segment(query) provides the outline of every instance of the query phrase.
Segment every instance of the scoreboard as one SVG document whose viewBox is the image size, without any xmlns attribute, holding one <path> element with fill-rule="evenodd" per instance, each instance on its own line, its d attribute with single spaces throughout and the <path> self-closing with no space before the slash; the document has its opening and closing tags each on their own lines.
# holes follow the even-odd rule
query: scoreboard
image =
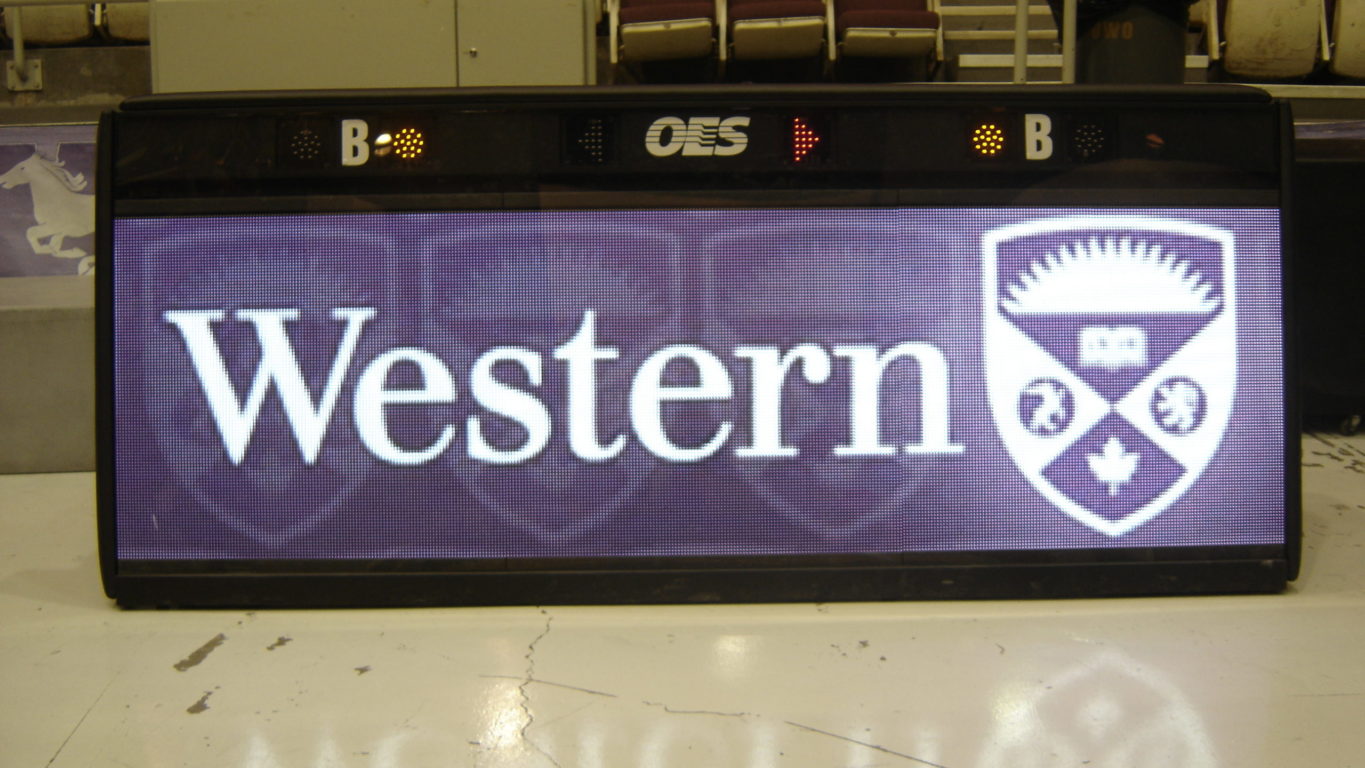
<svg viewBox="0 0 1365 768">
<path fill-rule="evenodd" d="M 477 604 L 847 600 L 1260 592 L 1281 590 L 1298 564 L 1297 418 L 1287 375 L 1285 195 L 1290 137 L 1287 108 L 1254 88 L 1130 89 L 889 87 L 547 89 L 161 96 L 130 101 L 101 120 L 99 194 L 99 527 L 105 591 L 125 606 Z"/>
</svg>

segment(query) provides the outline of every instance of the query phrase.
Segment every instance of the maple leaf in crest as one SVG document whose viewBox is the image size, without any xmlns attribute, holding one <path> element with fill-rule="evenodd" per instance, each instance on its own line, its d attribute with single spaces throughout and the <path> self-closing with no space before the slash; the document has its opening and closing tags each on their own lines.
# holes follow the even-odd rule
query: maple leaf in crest
<svg viewBox="0 0 1365 768">
<path fill-rule="evenodd" d="M 1091 472 L 1099 482 L 1107 484 L 1110 496 L 1117 495 L 1119 486 L 1130 481 L 1136 469 L 1140 454 L 1127 452 L 1121 441 L 1116 436 L 1112 436 L 1106 441 L 1100 453 L 1086 455 Z"/>
</svg>

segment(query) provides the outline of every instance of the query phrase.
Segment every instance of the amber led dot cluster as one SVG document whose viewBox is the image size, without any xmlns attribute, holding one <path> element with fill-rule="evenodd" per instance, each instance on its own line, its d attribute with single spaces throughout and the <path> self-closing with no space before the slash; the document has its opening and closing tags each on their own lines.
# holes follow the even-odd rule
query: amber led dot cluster
<svg viewBox="0 0 1365 768">
<path fill-rule="evenodd" d="M 987 122 L 976 126 L 971 135 L 971 147 L 976 154 L 985 157 L 993 157 L 999 155 L 1005 149 L 1005 132 L 997 123 Z"/>
</svg>

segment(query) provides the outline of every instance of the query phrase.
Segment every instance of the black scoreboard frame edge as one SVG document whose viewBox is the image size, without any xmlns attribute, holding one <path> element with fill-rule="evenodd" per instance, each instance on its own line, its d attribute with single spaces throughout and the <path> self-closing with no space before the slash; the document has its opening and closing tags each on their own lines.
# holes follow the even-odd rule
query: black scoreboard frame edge
<svg viewBox="0 0 1365 768">
<path fill-rule="evenodd" d="M 626 568 L 377 572 L 372 564 L 385 561 L 345 560 L 332 573 L 247 572 L 122 574 L 118 571 L 114 439 L 113 280 L 107 265 L 96 273 L 96 482 L 99 567 L 105 594 L 124 608 L 279 608 L 722 603 L 976 599 L 1032 599 L 1278 593 L 1300 575 L 1302 536 L 1300 413 L 1294 369 L 1297 328 L 1294 320 L 1291 175 L 1294 158 L 1293 122 L 1289 104 L 1253 87 L 1236 85 L 1134 87 L 1039 86 L 1007 91 L 977 86 L 786 86 L 567 88 L 486 88 L 444 90 L 175 94 L 140 97 L 122 103 L 121 111 L 273 107 L 300 100 L 315 108 L 365 101 L 375 106 L 495 104 L 558 98 L 574 106 L 619 106 L 630 99 L 704 102 L 743 99 L 776 103 L 806 97 L 831 99 L 834 106 L 907 98 L 949 102 L 992 97 L 999 103 L 1086 98 L 1110 103 L 1131 101 L 1276 103 L 1280 117 L 1280 174 L 1285 525 L 1284 557 L 1246 557 L 1252 547 L 1206 547 L 1188 560 L 1180 554 L 1197 548 L 1172 548 L 1151 559 L 1118 556 L 1113 560 L 1043 562 L 1034 558 L 1039 551 L 972 551 L 986 562 L 737 568 L 632 568 L 631 557 L 612 558 Z M 95 246 L 99 254 L 112 254 L 114 130 L 112 112 L 104 112 L 97 125 Z M 1157 554 L 1160 550 L 1138 547 L 1130 552 Z M 1243 557 L 1210 556 L 1219 551 Z"/>
<path fill-rule="evenodd" d="M 243 608 L 436 607 L 516 605 L 578 605 L 851 602 L 903 600 L 998 600 L 1274 593 L 1284 590 L 1288 565 L 1283 559 L 1211 561 L 1165 561 L 1143 565 L 1107 563 L 914 567 L 742 569 L 705 571 L 687 570 L 517 571 L 402 574 L 217 574 L 210 576 L 119 576 L 116 601 L 127 608 Z"/>
</svg>

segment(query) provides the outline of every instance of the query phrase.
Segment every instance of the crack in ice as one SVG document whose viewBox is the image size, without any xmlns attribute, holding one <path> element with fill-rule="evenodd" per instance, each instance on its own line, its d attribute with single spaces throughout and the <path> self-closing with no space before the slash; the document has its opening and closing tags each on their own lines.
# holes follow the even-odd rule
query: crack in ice
<svg viewBox="0 0 1365 768">
<path fill-rule="evenodd" d="M 546 617 L 544 629 L 529 643 L 524 658 L 527 664 L 524 676 L 517 688 L 520 699 L 520 706 L 524 716 L 524 722 L 519 733 L 521 740 L 546 758 L 557 768 L 561 768 L 560 764 L 553 755 L 547 752 L 528 737 L 528 731 L 534 723 L 534 716 L 531 711 L 529 695 L 526 690 L 530 684 L 535 681 L 535 653 L 537 646 L 549 633 L 551 629 L 553 618 L 546 610 L 540 608 L 540 613 Z"/>
</svg>

